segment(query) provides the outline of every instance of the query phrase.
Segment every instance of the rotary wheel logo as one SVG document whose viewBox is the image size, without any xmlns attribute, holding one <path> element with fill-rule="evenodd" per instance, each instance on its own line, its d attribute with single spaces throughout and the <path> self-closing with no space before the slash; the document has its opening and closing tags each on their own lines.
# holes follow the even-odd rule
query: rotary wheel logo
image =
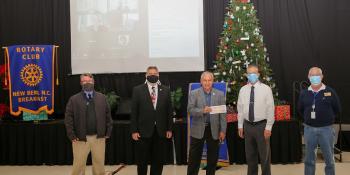
<svg viewBox="0 0 350 175">
<path fill-rule="evenodd" d="M 26 85 L 31 86 L 35 86 L 42 81 L 43 73 L 41 69 L 38 65 L 34 64 L 29 64 L 22 68 L 20 75 L 22 80 Z"/>
</svg>

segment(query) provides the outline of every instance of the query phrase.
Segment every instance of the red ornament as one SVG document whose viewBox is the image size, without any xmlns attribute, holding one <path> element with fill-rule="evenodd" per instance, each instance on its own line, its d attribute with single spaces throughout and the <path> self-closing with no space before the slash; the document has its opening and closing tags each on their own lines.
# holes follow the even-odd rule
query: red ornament
<svg viewBox="0 0 350 175">
<path fill-rule="evenodd" d="M 8 65 L 3 64 L 1 65 L 0 66 L 0 81 L 1 79 L 0 86 L 1 84 L 3 89 L 8 89 L 8 82 L 6 82 L 9 78 L 8 79 L 8 75 L 6 75 L 7 68 L 6 66 Z"/>
<path fill-rule="evenodd" d="M 1 103 L 0 106 L 0 118 L 4 116 L 5 113 L 9 111 L 9 107 L 5 104 Z"/>
<path fill-rule="evenodd" d="M 230 25 L 234 24 L 233 23 L 233 22 L 230 18 L 228 21 L 229 26 Z"/>
<path fill-rule="evenodd" d="M 250 0 L 240 0 L 241 3 L 246 3 L 250 2 Z"/>
</svg>

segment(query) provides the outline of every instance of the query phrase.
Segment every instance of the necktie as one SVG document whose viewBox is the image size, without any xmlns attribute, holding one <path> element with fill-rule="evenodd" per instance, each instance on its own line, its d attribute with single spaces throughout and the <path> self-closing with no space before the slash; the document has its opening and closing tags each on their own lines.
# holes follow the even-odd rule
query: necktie
<svg viewBox="0 0 350 175">
<path fill-rule="evenodd" d="M 88 99 L 91 100 L 92 98 L 92 94 L 89 93 L 88 95 Z"/>
<path fill-rule="evenodd" d="M 156 96 L 155 87 L 152 87 L 151 97 L 153 105 L 154 106 L 155 106 Z"/>
<path fill-rule="evenodd" d="M 252 86 L 251 89 L 250 97 L 249 110 L 249 120 L 250 122 L 254 122 L 254 86 Z"/>
<path fill-rule="evenodd" d="M 211 94 L 209 93 L 207 94 L 205 94 L 206 100 L 206 106 L 211 106 Z M 206 115 L 206 123 L 210 123 L 210 114 L 206 113 L 208 114 L 204 114 Z"/>
</svg>

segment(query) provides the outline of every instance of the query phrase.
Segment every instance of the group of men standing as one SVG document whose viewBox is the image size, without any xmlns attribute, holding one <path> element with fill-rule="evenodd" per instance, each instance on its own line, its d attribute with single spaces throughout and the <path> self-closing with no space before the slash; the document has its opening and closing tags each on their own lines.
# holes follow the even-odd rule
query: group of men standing
<svg viewBox="0 0 350 175">
<path fill-rule="evenodd" d="M 172 138 L 173 113 L 169 87 L 160 84 L 158 67 L 150 66 L 146 72 L 146 80 L 144 84 L 134 87 L 132 95 L 131 136 L 136 145 L 136 159 L 138 175 L 146 175 L 148 170 L 148 164 L 151 164 L 150 175 L 161 175 L 164 164 L 168 139 Z M 111 112 L 105 96 L 94 90 L 94 80 L 92 74 L 82 74 L 79 79 L 83 90 L 70 98 L 66 107 L 65 122 L 68 136 L 72 143 L 74 157 L 72 175 L 80 175 L 85 174 L 85 167 L 87 156 L 91 151 L 92 157 L 92 170 L 94 175 L 104 175 L 105 141 L 111 136 L 112 126 Z M 238 118 L 238 135 L 245 140 L 245 150 L 248 167 L 247 175 L 257 175 L 259 160 L 261 165 L 262 175 L 271 175 L 270 158 L 270 138 L 274 122 L 274 102 L 272 90 L 269 86 L 259 81 L 259 68 L 255 65 L 248 65 L 246 75 L 248 82 L 240 90 L 237 104 Z M 213 88 L 214 77 L 211 72 L 206 71 L 200 76 L 201 88 L 191 91 L 188 98 L 187 112 L 192 116 L 191 130 L 190 134 L 191 138 L 188 161 L 187 175 L 198 175 L 202 155 L 203 145 L 207 143 L 207 175 L 214 175 L 218 159 L 219 145 L 226 137 L 226 112 L 212 113 L 212 106 L 226 105 L 225 93 Z M 315 175 L 315 149 L 319 144 L 326 161 L 325 171 L 327 175 L 335 174 L 333 154 L 334 131 L 332 127 L 335 115 L 339 113 L 340 109 L 339 99 L 334 90 L 322 83 L 323 74 L 320 68 L 314 67 L 310 69 L 308 77 L 311 83 L 309 88 L 301 92 L 298 105 L 300 112 L 304 117 L 304 130 L 306 147 L 305 170 L 305 175 Z"/>
</svg>

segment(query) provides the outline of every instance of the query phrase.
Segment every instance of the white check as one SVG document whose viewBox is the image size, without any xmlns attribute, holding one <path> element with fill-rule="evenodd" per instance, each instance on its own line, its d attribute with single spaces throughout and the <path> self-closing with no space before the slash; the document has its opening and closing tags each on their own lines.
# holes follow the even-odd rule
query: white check
<svg viewBox="0 0 350 175">
<path fill-rule="evenodd" d="M 210 106 L 210 107 L 212 111 L 211 110 L 210 114 L 215 114 L 224 113 L 228 112 L 226 110 L 226 105 L 220 105 L 218 106 Z"/>
</svg>

